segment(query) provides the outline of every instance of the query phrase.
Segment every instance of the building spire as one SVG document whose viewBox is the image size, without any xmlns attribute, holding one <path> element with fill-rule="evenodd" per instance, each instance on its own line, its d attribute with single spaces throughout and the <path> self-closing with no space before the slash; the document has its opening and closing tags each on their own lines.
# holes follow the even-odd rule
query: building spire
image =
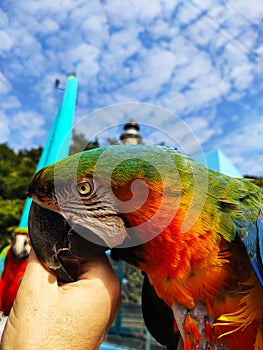
<svg viewBox="0 0 263 350">
<path fill-rule="evenodd" d="M 124 125 L 124 131 L 120 136 L 120 138 L 121 142 L 125 145 L 132 144 L 141 144 L 142 142 L 142 137 L 139 132 L 140 128 L 138 124 L 132 118 L 129 122 Z"/>
</svg>

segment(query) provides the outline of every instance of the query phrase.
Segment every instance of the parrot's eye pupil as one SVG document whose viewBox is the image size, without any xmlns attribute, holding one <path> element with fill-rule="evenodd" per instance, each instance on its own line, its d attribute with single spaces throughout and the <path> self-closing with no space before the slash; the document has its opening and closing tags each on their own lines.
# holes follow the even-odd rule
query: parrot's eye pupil
<svg viewBox="0 0 263 350">
<path fill-rule="evenodd" d="M 81 183 L 77 185 L 77 189 L 80 195 L 88 195 L 91 191 L 92 189 L 90 184 L 88 183 Z"/>
</svg>

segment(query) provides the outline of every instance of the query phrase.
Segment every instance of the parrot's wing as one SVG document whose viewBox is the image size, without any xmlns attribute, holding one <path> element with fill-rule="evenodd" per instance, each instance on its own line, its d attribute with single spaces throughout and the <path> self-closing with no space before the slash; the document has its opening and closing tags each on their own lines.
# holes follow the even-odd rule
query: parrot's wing
<svg viewBox="0 0 263 350">
<path fill-rule="evenodd" d="M 150 283 L 147 275 L 145 275 L 143 284 L 142 293 L 142 310 L 145 323 L 148 330 L 155 339 L 161 344 L 166 346 L 168 350 L 172 350 L 177 349 L 179 341 L 180 335 L 179 331 L 174 331 L 174 318 L 172 310 L 168 307 L 164 301 L 158 297 L 153 287 Z"/>
<path fill-rule="evenodd" d="M 222 181 L 219 183 L 217 182 L 217 188 L 219 188 L 218 203 L 220 214 L 220 233 L 229 242 L 236 240 L 236 235 L 240 238 L 244 245 L 248 254 L 252 266 L 262 287 L 263 285 L 263 221 L 262 217 L 263 199 L 263 190 L 252 183 L 252 182 L 246 179 L 226 179 L 220 175 L 220 177 L 215 177 L 214 181 Z"/>
<path fill-rule="evenodd" d="M 261 212 L 257 220 L 258 237 L 259 245 L 259 252 L 261 260 L 261 265 L 263 262 L 263 221 L 262 214 Z"/>
<path fill-rule="evenodd" d="M 0 255 L 0 276 L 1 278 L 4 269 L 6 257 L 7 255 L 7 251 L 9 250 L 10 246 L 11 245 L 9 245 L 5 247 L 1 250 Z"/>
<path fill-rule="evenodd" d="M 254 258 L 251 259 L 251 264 L 262 287 L 263 287 L 263 220 L 261 214 L 258 217 L 256 226 L 257 228 L 257 234 L 255 242 L 255 251 Z M 246 240 L 243 240 L 244 244 L 246 245 Z"/>
<path fill-rule="evenodd" d="M 251 264 L 256 275 L 262 287 L 263 287 L 263 219 L 261 215 L 261 209 L 256 222 L 257 223 L 250 221 L 244 222 L 237 224 L 237 234 L 241 239 L 246 248 Z"/>
</svg>

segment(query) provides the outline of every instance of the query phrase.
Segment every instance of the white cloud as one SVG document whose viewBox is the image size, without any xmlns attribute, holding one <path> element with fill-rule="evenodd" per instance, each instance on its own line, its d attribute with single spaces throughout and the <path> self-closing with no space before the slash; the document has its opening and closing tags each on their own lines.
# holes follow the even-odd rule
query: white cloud
<svg viewBox="0 0 263 350">
<path fill-rule="evenodd" d="M 32 112 L 18 112 L 13 118 L 12 120 L 8 119 L 9 134 L 12 139 L 13 144 L 15 149 L 23 148 L 26 149 L 33 147 L 39 147 L 39 138 L 44 138 L 45 141 L 47 137 L 46 129 L 44 128 L 45 122 L 43 118 L 38 113 Z"/>
<path fill-rule="evenodd" d="M 244 64 L 233 68 L 233 69 L 230 75 L 230 78 L 233 79 L 233 83 L 236 89 L 241 90 L 247 88 L 252 81 L 253 79 L 253 65 L 251 64 Z"/>
<path fill-rule="evenodd" d="M 1 104 L 2 110 L 7 111 L 8 114 L 8 110 L 16 109 L 21 108 L 21 103 L 17 97 L 16 96 L 8 95 L 6 99 L 3 100 Z"/>
<path fill-rule="evenodd" d="M 59 26 L 57 22 L 54 20 L 50 18 L 45 18 L 43 22 L 42 21 L 41 26 L 38 26 L 38 32 L 41 32 L 43 34 L 47 34 L 57 32 L 59 30 Z"/>
<path fill-rule="evenodd" d="M 198 117 L 194 117 L 187 119 L 187 124 L 192 128 L 193 132 L 196 136 L 201 144 L 206 142 L 214 135 L 216 131 L 213 127 L 208 121 L 203 118 L 196 116 Z"/>
<path fill-rule="evenodd" d="M 29 125 L 31 125 L 34 130 L 35 135 L 41 135 L 43 131 L 40 130 L 41 128 L 44 124 L 44 119 L 38 113 L 30 112 L 18 112 L 14 117 L 12 121 L 12 128 L 17 130 L 26 129 L 24 131 L 26 135 L 30 134 L 28 129 L 30 129 Z"/>
<path fill-rule="evenodd" d="M 1 42 L 0 49 L 0 54 L 4 54 L 5 51 L 10 51 L 14 44 L 14 40 L 13 39 L 6 31 L 2 30 L 0 32 L 0 44 Z"/>
<path fill-rule="evenodd" d="M 102 14 L 87 16 L 87 17 L 83 22 L 82 27 L 83 33 L 83 37 L 86 42 L 91 44 L 92 46 L 101 48 L 109 39 L 110 38 L 109 33 L 109 26 L 105 15 L 104 13 Z"/>
<path fill-rule="evenodd" d="M 260 21 L 261 19 L 262 21 L 263 9 L 262 3 L 256 0 L 250 0 L 249 2 L 245 0 L 239 0 L 238 2 L 235 0 L 231 0 L 228 2 L 226 2 L 226 6 L 231 6 L 231 7 L 236 14 L 240 13 L 243 17 L 245 19 L 248 21 L 252 21 L 256 20 Z"/>
<path fill-rule="evenodd" d="M 4 74 L 0 72 L 0 94 L 4 95 L 4 94 L 8 93 L 11 89 L 11 85 L 9 81 L 7 79 Z"/>
<path fill-rule="evenodd" d="M 263 151 L 262 144 L 262 133 L 263 117 L 261 114 L 257 119 L 245 124 L 240 126 L 240 128 L 236 128 L 228 131 L 226 135 L 220 137 L 215 146 L 217 146 L 223 149 L 227 156 L 233 160 L 241 172 L 242 174 L 259 175 L 263 174 L 261 161 L 260 160 L 262 156 Z"/>
<path fill-rule="evenodd" d="M 7 28 L 9 24 L 9 20 L 7 15 L 4 13 L 2 9 L 0 9 L 0 28 L 3 29 L 1 28 L 5 29 Z"/>
<path fill-rule="evenodd" d="M 251 150 L 258 151 L 262 151 L 262 134 L 263 116 L 260 116 L 256 122 L 255 120 L 250 124 L 246 124 L 239 128 L 240 129 L 231 130 L 226 137 L 221 140 L 222 144 L 230 149 L 230 150 L 235 151 L 239 150 L 243 153 L 250 152 Z"/>
<path fill-rule="evenodd" d="M 136 101 L 144 101 L 160 105 L 179 115 L 192 124 L 201 141 L 207 144 L 217 138 L 218 146 L 223 145 L 236 160 L 239 156 L 236 142 L 245 144 L 247 135 L 258 140 L 260 135 L 252 131 L 249 122 L 261 129 L 248 113 L 250 109 L 241 111 L 238 120 L 231 119 L 232 111 L 223 116 L 218 114 L 218 106 L 226 101 L 233 104 L 247 106 L 254 104 L 262 88 L 262 44 L 259 38 L 263 9 L 258 0 L 245 1 L 197 0 L 187 1 L 155 0 L 150 3 L 139 0 L 112 0 L 88 2 L 84 0 L 60 0 L 48 2 L 28 0 L 10 4 L 4 14 L 0 9 L 0 40 L 2 44 L 0 53 L 4 68 L 0 76 L 0 92 L 3 102 L 3 113 L 8 113 L 8 122 L 16 120 L 17 128 L 11 128 L 10 140 L 16 147 L 35 144 L 37 138 L 42 144 L 56 113 L 63 93 L 54 89 L 54 80 L 59 77 L 63 84 L 66 79 L 64 75 L 73 71 L 77 73 L 79 84 L 79 95 L 76 113 L 77 118 L 97 109 L 117 102 Z M 261 147 L 252 141 L 250 151 L 259 154 Z M 244 129 L 240 130 L 239 120 L 245 120 Z M 260 98 L 255 107 L 262 111 Z M 32 125 L 27 121 L 30 116 L 35 120 Z M 110 122 L 118 120 L 118 116 L 112 116 Z M 219 133 L 226 136 L 219 140 Z M 230 118 L 232 132 L 228 127 Z"/>
<path fill-rule="evenodd" d="M 211 40 L 212 42 L 218 35 L 214 27 L 210 27 L 206 21 L 202 18 L 201 18 L 196 22 L 195 22 L 189 27 L 184 31 L 184 35 L 189 35 L 191 40 L 196 45 L 200 45 L 202 46 L 211 44 Z M 209 26 L 209 30 L 207 30 L 208 28 Z"/>
<path fill-rule="evenodd" d="M 155 48 L 149 51 L 144 51 L 138 63 L 140 67 L 140 75 L 137 80 L 127 84 L 124 91 L 125 91 L 127 95 L 129 94 L 141 100 L 148 96 L 152 99 L 158 92 L 162 87 L 162 85 L 169 82 L 172 76 L 176 61 L 175 55 L 170 51 L 162 50 Z"/>
<path fill-rule="evenodd" d="M 99 52 L 98 49 L 88 44 L 83 43 L 75 47 L 71 48 L 67 50 L 60 52 L 57 56 L 60 61 L 62 67 L 65 71 L 70 72 L 76 72 L 79 77 L 84 81 L 88 81 L 91 77 L 96 75 L 99 71 L 99 66 L 97 61 Z"/>
<path fill-rule="evenodd" d="M 169 90 L 171 91 L 167 91 L 164 95 L 159 98 L 158 103 L 159 104 L 165 108 L 166 108 L 171 111 L 174 111 L 175 114 L 180 115 L 182 116 L 184 112 L 188 107 L 189 104 L 191 104 L 191 101 L 188 101 L 188 100 L 184 94 L 173 91 Z"/>
<path fill-rule="evenodd" d="M 52 1 L 44 3 L 40 1 L 37 2 L 33 0 L 28 0 L 21 2 L 17 3 L 12 7 L 12 11 L 18 16 L 19 20 L 27 20 L 29 16 L 37 16 L 34 18 L 41 19 L 47 16 L 51 16 L 60 20 L 66 17 L 71 10 L 75 7 L 75 0 L 62 0 Z M 83 3 L 83 0 L 78 2 L 78 4 Z M 19 16 L 22 12 L 23 16 Z"/>
<path fill-rule="evenodd" d="M 191 22 L 197 18 L 201 11 L 201 10 L 198 5 L 198 7 L 191 5 L 190 1 L 189 3 L 184 2 L 186 3 L 183 4 L 182 2 L 178 7 L 178 17 L 179 23 L 185 25 Z"/>
<path fill-rule="evenodd" d="M 145 24 L 145 25 L 149 24 L 153 21 L 155 17 L 159 15 L 161 11 L 161 5 L 159 0 L 155 0 L 151 1 L 150 7 L 148 2 L 137 0 L 130 0 L 126 1 L 116 0 L 111 0 L 106 2 L 105 7 L 107 14 L 109 20 L 112 25 L 116 27 L 120 27 L 125 26 L 132 21 L 137 20 L 141 24 Z"/>
<path fill-rule="evenodd" d="M 8 123 L 8 119 L 7 115 L 5 115 L 1 110 L 0 113 L 0 143 L 5 143 L 9 140 L 10 134 L 10 129 Z"/>
</svg>

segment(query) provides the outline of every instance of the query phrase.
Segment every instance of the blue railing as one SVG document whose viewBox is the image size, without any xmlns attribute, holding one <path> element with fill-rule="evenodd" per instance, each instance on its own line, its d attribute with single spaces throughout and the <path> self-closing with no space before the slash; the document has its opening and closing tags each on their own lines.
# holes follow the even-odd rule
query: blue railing
<svg viewBox="0 0 263 350">
<path fill-rule="evenodd" d="M 109 345 L 104 344 L 103 343 L 99 349 L 100 350 L 129 350 L 126 348 L 122 348 Z"/>
</svg>

